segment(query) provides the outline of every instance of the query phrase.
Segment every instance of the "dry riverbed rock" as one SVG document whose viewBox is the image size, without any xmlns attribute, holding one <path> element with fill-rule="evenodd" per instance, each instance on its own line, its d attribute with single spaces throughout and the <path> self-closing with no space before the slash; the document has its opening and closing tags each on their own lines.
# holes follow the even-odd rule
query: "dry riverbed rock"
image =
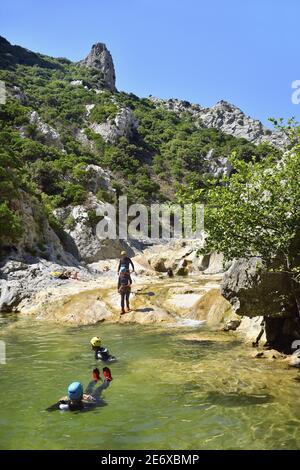
<svg viewBox="0 0 300 470">
<path fill-rule="evenodd" d="M 267 359 L 273 361 L 271 360 L 280 359 L 284 359 L 286 356 L 276 350 L 272 349 L 268 350 L 269 349 L 265 350 L 261 350 L 255 351 L 251 353 L 251 357 L 258 359 Z"/>
</svg>

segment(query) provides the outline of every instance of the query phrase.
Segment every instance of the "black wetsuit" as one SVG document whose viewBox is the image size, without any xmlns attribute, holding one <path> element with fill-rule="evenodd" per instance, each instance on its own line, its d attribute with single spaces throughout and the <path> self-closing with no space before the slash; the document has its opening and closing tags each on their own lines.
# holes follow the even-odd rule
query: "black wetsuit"
<svg viewBox="0 0 300 470">
<path fill-rule="evenodd" d="M 110 380 L 105 379 L 101 384 L 101 381 L 99 387 L 95 388 L 98 382 L 97 380 L 92 380 L 88 385 L 82 398 L 78 400 L 71 400 L 67 398 L 63 398 L 53 405 L 52 405 L 45 410 L 51 412 L 56 410 L 69 411 L 79 411 L 92 409 L 97 406 L 101 405 L 103 402 L 101 397 L 102 391 L 108 388 L 110 384 Z"/>
<path fill-rule="evenodd" d="M 82 401 L 81 400 L 77 401 L 67 400 L 60 400 L 59 405 L 59 409 L 61 410 L 78 411 L 83 409 L 84 407 L 84 405 Z"/>
<path fill-rule="evenodd" d="M 100 347 L 95 350 L 95 359 L 97 360 L 101 360 L 105 362 L 115 360 L 116 358 L 110 354 L 107 348 L 103 347 Z"/>
</svg>

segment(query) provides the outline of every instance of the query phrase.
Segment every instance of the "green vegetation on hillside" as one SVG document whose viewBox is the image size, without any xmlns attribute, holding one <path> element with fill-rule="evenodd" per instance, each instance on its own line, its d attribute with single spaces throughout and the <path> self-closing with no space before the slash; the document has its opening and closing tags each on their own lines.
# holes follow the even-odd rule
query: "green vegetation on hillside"
<svg viewBox="0 0 300 470">
<path fill-rule="evenodd" d="M 0 79 L 5 82 L 10 96 L 6 104 L 0 107 L 1 170 L 3 174 L 0 190 L 1 216 L 8 226 L 17 227 L 18 216 L 10 196 L 8 204 L 5 187 L 13 186 L 14 196 L 22 189 L 39 198 L 47 207 L 48 212 L 59 206 L 83 203 L 87 195 L 87 179 L 84 168 L 88 164 L 95 164 L 112 171 L 112 184 L 117 190 L 117 194 L 126 194 L 131 202 L 174 201 L 177 190 L 191 187 L 195 190 L 206 189 L 211 178 L 209 171 L 210 162 L 205 158 L 208 152 L 213 149 L 212 160 L 219 157 L 229 157 L 233 150 L 243 161 L 250 161 L 253 155 L 258 159 L 276 151 L 265 145 L 256 146 L 243 139 L 237 139 L 214 129 L 198 128 L 188 113 L 180 117 L 147 99 L 141 99 L 132 94 L 120 93 L 113 94 L 103 88 L 103 75 L 96 70 L 71 63 L 65 59 L 55 59 L 38 56 L 44 60 L 32 63 L 30 55 L 30 66 L 26 63 L 1 64 Z M 138 126 L 129 139 L 122 137 L 114 144 L 105 143 L 101 136 L 90 129 L 91 123 L 101 123 L 107 120 L 113 120 L 122 105 L 130 108 L 138 122 Z M 36 124 L 29 122 L 29 114 L 36 110 L 43 122 L 53 127 L 59 134 L 60 143 L 56 147 L 49 143 Z M 101 190 L 97 195 L 111 202 L 112 194 Z M 81 131 L 90 144 L 84 144 L 77 139 Z M 95 104 L 88 114 L 85 106 Z M 75 80 L 81 80 L 82 84 L 70 84 Z M 22 100 L 13 96 L 23 94 Z"/>
<path fill-rule="evenodd" d="M 205 194 L 205 229 L 208 235 L 204 251 L 209 252 L 216 251 L 223 254 L 226 260 L 256 256 L 260 256 L 270 270 L 284 273 L 290 277 L 291 291 L 293 292 L 300 312 L 300 144 L 300 126 L 296 125 L 294 129 L 289 127 L 288 132 L 295 146 L 279 160 L 276 156 L 271 154 L 260 160 L 254 157 L 248 162 L 242 159 L 236 154 L 231 157 L 231 161 L 234 171 L 230 178 L 225 176 L 222 181 L 222 185 L 212 186 Z M 203 201 L 203 193 L 194 193 L 194 198 L 191 202 Z"/>
</svg>

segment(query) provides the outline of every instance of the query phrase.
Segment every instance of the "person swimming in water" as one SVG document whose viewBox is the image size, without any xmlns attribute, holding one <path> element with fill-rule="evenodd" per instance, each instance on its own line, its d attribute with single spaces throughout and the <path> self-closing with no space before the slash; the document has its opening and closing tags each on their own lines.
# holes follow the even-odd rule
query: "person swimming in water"
<svg viewBox="0 0 300 470">
<path fill-rule="evenodd" d="M 101 339 L 98 337 L 93 337 L 90 341 L 90 343 L 92 347 L 92 349 L 95 353 L 95 359 L 97 360 L 101 360 L 104 362 L 112 362 L 116 361 L 116 357 L 110 354 L 107 348 L 103 347 L 101 347 Z"/>
<path fill-rule="evenodd" d="M 62 398 L 58 403 L 58 408 L 61 410 L 78 411 L 83 409 L 84 408 L 83 397 L 83 387 L 81 383 L 79 382 L 74 382 L 69 385 L 68 390 L 68 395 L 66 400 L 66 398 Z"/>
<path fill-rule="evenodd" d="M 56 409 L 64 411 L 78 411 L 88 409 L 104 403 L 101 399 L 101 393 L 109 386 L 112 379 L 111 372 L 108 367 L 104 367 L 103 370 L 104 380 L 99 387 L 95 388 L 98 382 L 102 380 L 100 376 L 100 372 L 98 368 L 93 369 L 92 375 L 92 379 L 89 383 L 84 393 L 83 390 L 83 385 L 79 382 L 74 382 L 69 385 L 67 396 L 61 399 L 54 405 L 48 408 L 47 411 L 52 411 Z"/>
</svg>

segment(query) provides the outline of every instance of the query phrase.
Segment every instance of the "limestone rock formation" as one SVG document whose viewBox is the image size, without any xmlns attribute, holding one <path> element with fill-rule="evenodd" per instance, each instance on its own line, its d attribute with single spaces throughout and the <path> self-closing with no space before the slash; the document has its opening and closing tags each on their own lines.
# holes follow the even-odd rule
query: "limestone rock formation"
<svg viewBox="0 0 300 470">
<path fill-rule="evenodd" d="M 51 126 L 43 121 L 39 115 L 37 111 L 32 111 L 29 116 L 29 120 L 30 124 L 34 125 L 36 130 L 36 134 L 35 139 L 40 141 L 44 144 L 49 146 L 53 146 L 63 151 L 63 146 L 61 141 L 60 134 Z M 26 135 L 27 126 L 23 126 L 20 130 L 21 135 Z"/>
<path fill-rule="evenodd" d="M 105 85 L 108 89 L 112 91 L 116 91 L 115 83 L 116 79 L 114 66 L 112 57 L 105 44 L 101 43 L 97 43 L 92 46 L 92 48 L 90 52 L 85 59 L 79 62 L 80 65 L 94 68 L 98 70 L 102 73 L 103 77 L 103 81 Z"/>
<path fill-rule="evenodd" d="M 83 84 L 83 80 L 72 80 L 70 83 L 70 85 L 75 86 L 82 86 Z"/>
<path fill-rule="evenodd" d="M 130 109 L 125 107 L 120 107 L 119 111 L 114 119 L 108 119 L 103 123 L 93 123 L 89 126 L 95 133 L 101 135 L 105 142 L 114 143 L 121 137 L 131 138 L 132 134 L 137 127 L 138 123 Z"/>
<path fill-rule="evenodd" d="M 255 325 L 257 334 L 264 331 L 268 344 L 277 349 L 287 352 L 291 352 L 292 341 L 300 338 L 300 325 L 298 311 L 295 299 L 293 294 L 288 276 L 282 272 L 274 272 L 267 270 L 259 257 L 253 257 L 247 260 L 243 259 L 235 260 L 230 268 L 224 275 L 221 287 L 221 293 L 231 304 L 235 312 L 239 315 L 250 317 L 261 317 Z M 249 325 L 246 325 L 246 330 L 249 330 Z M 264 322 L 262 325 L 262 318 Z"/>
<path fill-rule="evenodd" d="M 21 103 L 22 104 L 26 106 L 27 104 L 28 106 L 28 99 L 26 95 L 22 89 L 18 86 L 14 85 L 11 90 L 10 93 L 13 98 L 18 99 Z"/>
<path fill-rule="evenodd" d="M 45 290 L 50 286 L 57 287 L 61 285 L 62 281 L 51 276 L 51 271 L 62 271 L 62 265 L 44 259 L 32 257 L 31 263 L 27 264 L 13 259 L 8 259 L 1 262 L 0 271 L 0 311 L 6 312 L 18 310 L 21 302 L 25 303 L 30 301 L 38 293 Z M 74 265 L 72 269 L 77 272 L 81 271 L 81 275 L 88 276 L 87 272 L 84 268 Z"/>
<path fill-rule="evenodd" d="M 21 237 L 14 247 L 9 246 L 7 252 L 2 246 L 2 254 L 0 266 L 0 311 L 12 311 L 23 299 L 31 297 L 33 293 L 43 289 L 51 282 L 50 271 L 61 270 L 63 266 L 72 266 L 78 268 L 79 263 L 73 255 L 66 250 L 62 242 L 53 230 L 50 225 L 38 202 L 34 200 L 25 192 L 20 192 L 19 198 L 15 203 L 18 210 L 21 215 L 23 232 Z"/>
<path fill-rule="evenodd" d="M 28 258 L 40 257 L 56 263 L 59 259 L 62 263 L 69 264 L 73 264 L 75 260 L 70 253 L 66 251 L 61 241 L 49 224 L 48 220 L 39 203 L 24 191 L 20 191 L 18 200 L 15 201 L 16 208 L 21 216 L 22 234 L 14 248 L 18 253 L 18 255 L 28 262 L 33 260 Z"/>
<path fill-rule="evenodd" d="M 174 112 L 179 115 L 186 113 L 191 114 L 196 123 L 201 127 L 210 128 L 215 128 L 233 136 L 239 138 L 244 138 L 256 144 L 264 142 L 268 142 L 279 148 L 283 148 L 287 142 L 286 136 L 279 132 L 271 130 L 265 127 L 260 121 L 245 115 L 241 109 L 234 105 L 223 100 L 219 101 L 212 108 L 203 108 L 202 106 L 185 101 L 174 99 L 164 100 L 151 97 L 152 101 L 158 106 L 162 106 L 170 111 Z"/>
<path fill-rule="evenodd" d="M 264 321 L 263 316 L 250 317 L 244 316 L 240 318 L 240 323 L 236 330 L 243 338 L 247 343 L 255 343 L 261 332 L 262 334 L 260 340 L 259 344 L 264 344 L 266 341 L 266 335 L 264 330 L 262 333 L 262 327 Z"/>
<path fill-rule="evenodd" d="M 290 358 L 288 358 L 288 362 L 289 366 L 294 367 L 300 368 L 300 349 L 298 349 L 292 354 Z"/>
<path fill-rule="evenodd" d="M 192 272 L 196 274 L 200 272 L 204 274 L 220 274 L 224 272 L 223 257 L 221 254 L 213 253 L 206 255 L 199 255 L 198 250 L 202 243 L 202 240 L 198 239 L 186 241 L 175 239 L 163 244 L 154 245 L 143 252 L 143 256 L 144 262 L 156 272 L 165 273 L 170 269 L 177 275 L 186 275 Z M 230 268 L 228 262 L 224 269 Z"/>
<path fill-rule="evenodd" d="M 204 159 L 207 164 L 207 172 L 215 178 L 218 179 L 222 178 L 226 176 L 230 176 L 230 175 L 232 171 L 232 166 L 229 161 L 229 157 L 220 156 L 216 157 L 215 154 L 215 150 L 211 148 L 204 158 Z"/>
<path fill-rule="evenodd" d="M 85 170 L 87 174 L 87 189 L 95 195 L 99 189 L 103 189 L 110 192 L 114 193 L 115 190 L 112 188 L 111 181 L 112 176 L 109 170 L 105 170 L 101 167 L 97 165 L 90 164 L 86 166 Z"/>
<path fill-rule="evenodd" d="M 297 308 L 295 301 L 291 292 L 289 278 L 283 273 L 266 271 L 260 258 L 254 257 L 248 260 L 242 259 L 235 260 L 230 268 L 224 275 L 222 286 L 222 294 L 233 306 L 236 312 L 241 315 L 245 315 L 250 317 L 263 315 L 264 316 L 292 316 L 297 314 Z M 281 295 L 277 295 L 280 291 Z"/>
<path fill-rule="evenodd" d="M 96 235 L 97 215 L 97 209 L 104 206 L 104 203 L 100 201 L 94 196 L 90 194 L 89 198 L 85 204 L 74 206 L 69 206 L 55 209 L 54 214 L 63 225 L 68 219 L 69 227 L 65 225 L 65 229 L 69 238 L 69 244 L 68 249 L 79 261 L 89 264 L 94 263 L 100 260 L 111 258 L 118 258 L 122 249 L 128 249 L 131 256 L 133 252 L 127 244 L 117 239 L 106 239 L 102 240 Z"/>
<path fill-rule="evenodd" d="M 205 127 L 210 127 L 218 129 L 228 134 L 238 137 L 244 138 L 254 143 L 269 142 L 281 148 L 287 142 L 284 136 L 277 132 L 272 131 L 263 126 L 261 122 L 245 115 L 239 108 L 223 100 L 221 100 L 212 107 L 202 111 L 200 118 Z"/>
</svg>

